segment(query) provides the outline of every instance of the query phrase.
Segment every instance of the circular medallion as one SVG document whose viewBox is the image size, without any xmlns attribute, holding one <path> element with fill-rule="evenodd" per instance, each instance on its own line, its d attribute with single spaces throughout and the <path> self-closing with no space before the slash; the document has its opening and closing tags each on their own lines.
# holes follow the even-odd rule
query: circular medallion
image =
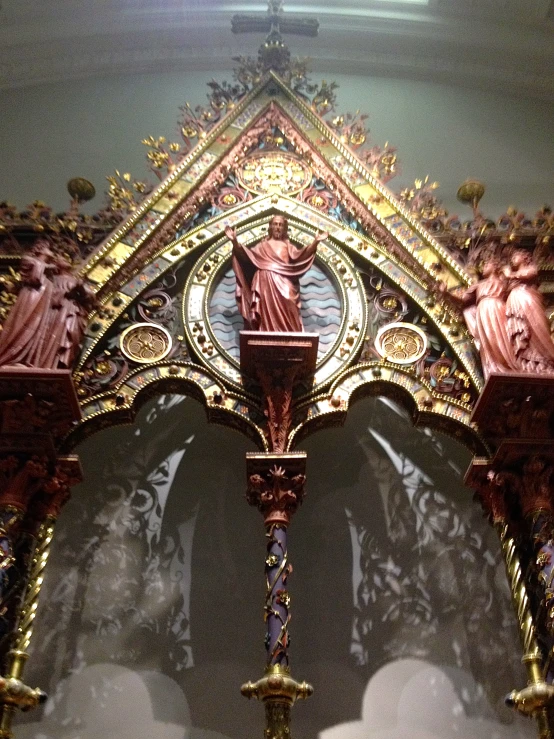
<svg viewBox="0 0 554 739">
<path fill-rule="evenodd" d="M 261 151 L 246 158 L 238 165 L 237 176 L 242 186 L 249 191 L 258 195 L 266 195 L 276 193 L 287 195 L 293 195 L 301 191 L 311 183 L 312 177 L 311 169 L 305 163 L 288 152 L 282 151 L 275 151 L 267 152 Z"/>
<path fill-rule="evenodd" d="M 364 340 L 367 320 L 366 303 L 363 285 L 352 262 L 342 250 L 329 239 L 319 244 L 315 261 L 308 271 L 299 278 L 302 326 L 305 332 L 318 335 L 318 355 L 313 387 L 323 386 L 337 376 L 359 352 Z M 232 250 L 231 244 L 225 237 L 206 251 L 194 266 L 186 283 L 183 304 L 183 320 L 189 344 L 201 362 L 235 385 L 242 387 L 243 383 L 240 367 L 240 333 L 245 326 L 236 298 L 236 278 L 231 264 Z M 299 204 L 299 220 L 289 218 L 288 237 L 297 248 L 307 247 L 313 240 L 313 225 L 308 225 L 306 216 L 313 218 L 313 210 L 304 212 Z M 266 238 L 269 214 L 239 231 L 239 242 L 248 249 Z M 317 227 L 322 228 L 325 223 L 317 223 Z"/>
<path fill-rule="evenodd" d="M 424 332 L 417 326 L 407 323 L 398 322 L 388 324 L 380 328 L 375 339 L 375 347 L 378 353 L 386 360 L 403 365 L 414 363 L 423 357 L 427 349 L 427 338 Z"/>
<path fill-rule="evenodd" d="M 172 341 L 171 336 L 165 328 L 157 324 L 149 323 L 138 323 L 129 327 L 121 334 L 120 341 L 120 346 L 123 353 L 128 359 L 138 363 L 150 363 L 163 360 L 170 352 L 172 345 Z"/>
</svg>

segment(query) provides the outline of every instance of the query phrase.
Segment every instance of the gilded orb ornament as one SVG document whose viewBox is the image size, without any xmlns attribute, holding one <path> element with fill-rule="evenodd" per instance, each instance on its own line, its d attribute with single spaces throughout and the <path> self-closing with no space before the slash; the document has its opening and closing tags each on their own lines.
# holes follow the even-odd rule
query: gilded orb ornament
<svg viewBox="0 0 554 739">
<path fill-rule="evenodd" d="M 67 184 L 67 190 L 71 197 L 73 199 L 80 203 L 83 203 L 92 200 L 96 194 L 95 188 L 91 182 L 84 178 L 80 177 L 76 177 L 69 180 Z"/>
<path fill-rule="evenodd" d="M 402 365 L 413 364 L 423 357 L 427 349 L 427 337 L 421 329 L 413 324 L 401 322 L 396 322 L 380 327 L 375 340 L 375 347 L 378 353 L 386 360 Z"/>
<path fill-rule="evenodd" d="M 457 192 L 457 199 L 462 203 L 471 205 L 472 208 L 476 209 L 485 192 L 485 184 L 475 179 L 467 179 L 462 183 Z"/>
<path fill-rule="evenodd" d="M 121 334 L 120 341 L 120 346 L 123 353 L 126 357 L 134 362 L 146 364 L 163 360 L 170 353 L 172 346 L 172 339 L 170 334 L 165 328 L 157 324 L 149 323 L 138 323 L 129 327 Z"/>
</svg>

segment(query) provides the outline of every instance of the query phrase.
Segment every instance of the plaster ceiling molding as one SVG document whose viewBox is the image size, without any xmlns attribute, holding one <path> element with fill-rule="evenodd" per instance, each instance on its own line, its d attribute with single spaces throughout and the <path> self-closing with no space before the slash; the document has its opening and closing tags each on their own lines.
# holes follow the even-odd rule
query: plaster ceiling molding
<svg viewBox="0 0 554 739">
<path fill-rule="evenodd" d="M 289 0 L 284 4 L 287 17 L 317 17 L 320 27 L 318 39 L 286 37 L 292 52 L 311 56 L 313 72 L 369 75 L 374 74 L 426 80 L 512 92 L 545 99 L 554 97 L 554 46 L 552 42 L 552 0 L 345 0 L 339 3 L 325 0 L 312 4 Z M 258 33 L 233 35 L 230 21 L 234 14 L 266 13 L 266 2 L 233 3 L 211 0 L 114 0 L 108 5 L 100 0 L 27 0 L 4 0 L 0 14 L 0 87 L 7 88 L 65 80 L 119 74 L 196 70 L 231 71 L 233 55 L 255 54 L 263 35 Z"/>
</svg>

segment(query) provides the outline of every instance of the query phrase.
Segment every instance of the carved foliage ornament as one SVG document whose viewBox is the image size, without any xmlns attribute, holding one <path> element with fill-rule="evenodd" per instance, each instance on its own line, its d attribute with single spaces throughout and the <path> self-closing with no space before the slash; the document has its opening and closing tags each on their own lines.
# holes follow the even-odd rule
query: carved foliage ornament
<svg viewBox="0 0 554 739">
<path fill-rule="evenodd" d="M 246 497 L 249 504 L 257 507 L 263 514 L 266 525 L 277 523 L 288 524 L 292 515 L 301 503 L 305 493 L 305 475 L 299 474 L 289 477 L 284 468 L 275 464 L 266 475 L 254 474 L 249 476 Z"/>
</svg>

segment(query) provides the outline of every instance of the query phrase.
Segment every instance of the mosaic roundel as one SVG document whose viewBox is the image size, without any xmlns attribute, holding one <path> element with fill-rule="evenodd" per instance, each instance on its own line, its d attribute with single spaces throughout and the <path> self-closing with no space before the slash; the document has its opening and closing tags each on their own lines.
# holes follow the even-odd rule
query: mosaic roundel
<svg viewBox="0 0 554 739">
<path fill-rule="evenodd" d="M 282 151 L 275 151 L 267 152 L 261 151 L 249 156 L 240 163 L 237 169 L 237 176 L 242 186 L 249 191 L 258 195 L 265 195 L 277 193 L 291 196 L 299 192 L 310 184 L 312 179 L 312 172 L 307 164 L 290 153 Z"/>
<path fill-rule="evenodd" d="M 172 341 L 171 336 L 165 328 L 157 324 L 145 323 L 137 323 L 129 327 L 121 334 L 120 341 L 121 350 L 128 359 L 140 363 L 150 363 L 163 360 L 169 353 L 172 346 Z"/>
<path fill-rule="evenodd" d="M 375 341 L 375 348 L 382 357 L 389 361 L 402 365 L 414 363 L 423 357 L 427 349 L 427 339 L 425 333 L 418 327 L 409 323 L 398 322 L 384 325 L 378 332 Z"/>
<path fill-rule="evenodd" d="M 318 357 L 315 378 L 315 386 L 326 383 L 347 365 L 350 357 L 355 355 L 363 342 L 366 318 L 365 301 L 362 286 L 350 261 L 340 249 L 328 241 L 318 246 L 318 255 L 311 269 L 300 279 L 301 313 L 304 331 L 319 334 Z M 237 385 L 242 385 L 239 350 L 239 334 L 244 325 L 235 298 L 235 277 L 231 264 L 231 245 L 227 240 L 207 251 L 194 267 L 185 288 L 184 305 L 184 322 L 190 343 L 195 348 L 199 359 Z M 265 233 L 266 225 L 260 224 L 238 234 L 243 244 L 255 244 Z M 297 246 L 308 245 L 314 234 L 289 225 L 289 237 Z"/>
</svg>

